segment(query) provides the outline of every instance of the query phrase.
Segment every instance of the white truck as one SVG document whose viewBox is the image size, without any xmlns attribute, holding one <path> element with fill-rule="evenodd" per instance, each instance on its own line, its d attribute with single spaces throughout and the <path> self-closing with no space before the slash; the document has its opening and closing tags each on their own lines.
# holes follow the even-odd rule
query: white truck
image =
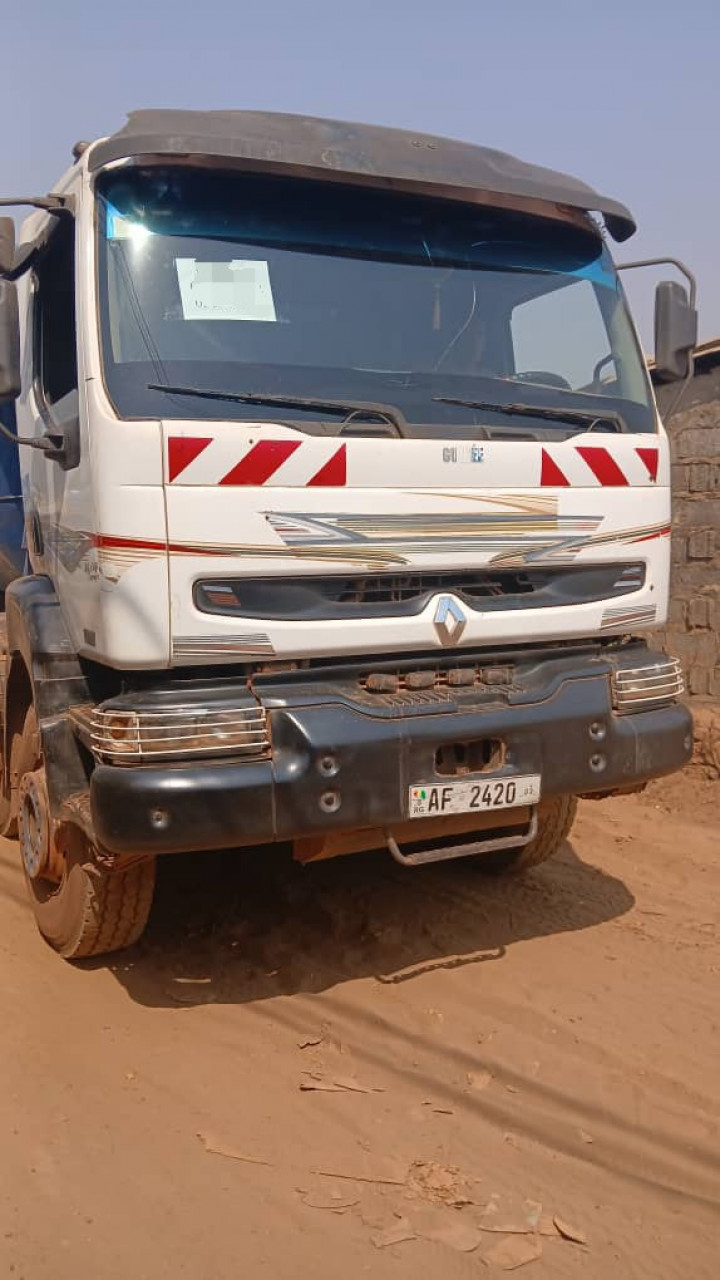
<svg viewBox="0 0 720 1280">
<path fill-rule="evenodd" d="M 0 253 L 0 401 L 15 403 L 17 428 L 0 425 L 5 444 L 21 450 L 26 570 L 3 584 L 1 827 L 18 838 L 30 898 L 41 934 L 68 959 L 122 948 L 139 938 L 151 908 L 157 855 L 256 845 L 259 859 L 288 844 L 301 862 L 381 846 L 406 867 L 469 854 L 491 872 L 528 867 L 552 855 L 570 829 L 577 796 L 617 794 L 681 767 L 691 755 L 692 733 L 677 660 L 649 648 L 643 634 L 666 620 L 670 558 L 670 465 L 667 441 L 608 243 L 635 231 L 630 211 L 574 179 L 485 148 L 413 133 L 318 119 L 244 112 L 137 111 L 116 135 L 74 147 L 74 162 L 48 196 L 3 199 L 33 206 L 16 245 L 12 219 L 3 218 Z M 656 298 L 656 368 L 668 379 L 687 376 L 696 332 L 694 297 L 678 284 L 662 283 Z"/>
</svg>

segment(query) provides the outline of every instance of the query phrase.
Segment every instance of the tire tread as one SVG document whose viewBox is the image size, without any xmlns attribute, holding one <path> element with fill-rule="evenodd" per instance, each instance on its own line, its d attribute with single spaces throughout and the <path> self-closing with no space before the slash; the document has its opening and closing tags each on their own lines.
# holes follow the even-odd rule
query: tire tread
<svg viewBox="0 0 720 1280">
<path fill-rule="evenodd" d="M 477 863 L 480 870 L 490 875 L 517 875 L 544 862 L 554 855 L 570 832 L 576 813 L 578 801 L 575 795 L 562 795 L 541 802 L 538 808 L 538 832 L 534 839 L 526 845 L 506 850 L 500 850 L 478 855 Z"/>
<path fill-rule="evenodd" d="M 576 815 L 578 801 L 575 795 L 557 797 L 550 804 L 548 813 L 539 815 L 539 830 L 534 840 L 520 850 L 514 868 L 521 871 L 541 864 L 554 854 L 570 832 Z"/>
<path fill-rule="evenodd" d="M 120 871 L 107 871 L 94 865 L 84 866 L 81 871 L 87 882 L 82 916 L 71 935 L 60 949 L 62 954 L 69 959 L 87 958 L 123 949 L 136 943 L 145 929 L 152 904 L 155 880 L 155 861 L 151 859 Z"/>
</svg>

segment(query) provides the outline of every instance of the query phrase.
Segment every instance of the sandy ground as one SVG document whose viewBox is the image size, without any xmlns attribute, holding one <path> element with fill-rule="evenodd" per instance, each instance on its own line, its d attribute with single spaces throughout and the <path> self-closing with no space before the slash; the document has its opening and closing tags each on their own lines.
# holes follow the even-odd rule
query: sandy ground
<svg viewBox="0 0 720 1280">
<path fill-rule="evenodd" d="M 0 1277 L 18 1280 L 329 1278 L 500 1275 L 498 1258 L 529 1259 L 520 1274 L 534 1278 L 716 1278 L 720 1272 L 720 839 L 717 822 L 719 786 L 692 772 L 637 797 L 582 805 L 572 840 L 559 858 L 521 881 L 486 881 L 468 862 L 407 872 L 375 854 L 304 868 L 262 855 L 167 861 L 149 933 L 140 948 L 110 962 L 71 967 L 57 959 L 34 933 L 13 844 L 0 847 L 1 1050 L 0 1063 Z M 563 1239 L 552 1222 L 556 1215 L 584 1244 Z"/>
</svg>

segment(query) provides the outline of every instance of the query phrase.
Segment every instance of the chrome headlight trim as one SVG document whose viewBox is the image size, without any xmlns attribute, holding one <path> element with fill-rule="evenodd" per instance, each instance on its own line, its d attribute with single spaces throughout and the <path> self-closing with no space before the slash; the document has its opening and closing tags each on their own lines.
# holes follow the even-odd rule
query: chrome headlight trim
<svg viewBox="0 0 720 1280">
<path fill-rule="evenodd" d="M 682 696 L 686 692 L 682 668 L 678 658 L 669 658 L 642 667 L 632 668 L 616 668 L 611 675 L 611 684 L 613 709 L 620 714 L 656 706 L 667 705 Z"/>
<path fill-rule="evenodd" d="M 177 705 L 158 710 L 130 709 L 107 706 L 74 709 L 73 718 L 86 744 L 100 763 L 131 764 L 222 756 L 259 760 L 269 758 L 270 750 L 266 711 L 260 706 L 232 707 L 208 704 Z"/>
</svg>

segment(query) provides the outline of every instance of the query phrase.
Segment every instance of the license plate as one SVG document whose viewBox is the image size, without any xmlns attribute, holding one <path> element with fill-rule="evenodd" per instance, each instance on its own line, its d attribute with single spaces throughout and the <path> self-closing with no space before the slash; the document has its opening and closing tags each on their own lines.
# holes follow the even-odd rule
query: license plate
<svg viewBox="0 0 720 1280">
<path fill-rule="evenodd" d="M 540 800 L 541 780 L 540 774 L 476 782 L 458 782 L 441 785 L 414 785 L 409 788 L 409 818 L 426 817 L 534 805 Z"/>
</svg>

